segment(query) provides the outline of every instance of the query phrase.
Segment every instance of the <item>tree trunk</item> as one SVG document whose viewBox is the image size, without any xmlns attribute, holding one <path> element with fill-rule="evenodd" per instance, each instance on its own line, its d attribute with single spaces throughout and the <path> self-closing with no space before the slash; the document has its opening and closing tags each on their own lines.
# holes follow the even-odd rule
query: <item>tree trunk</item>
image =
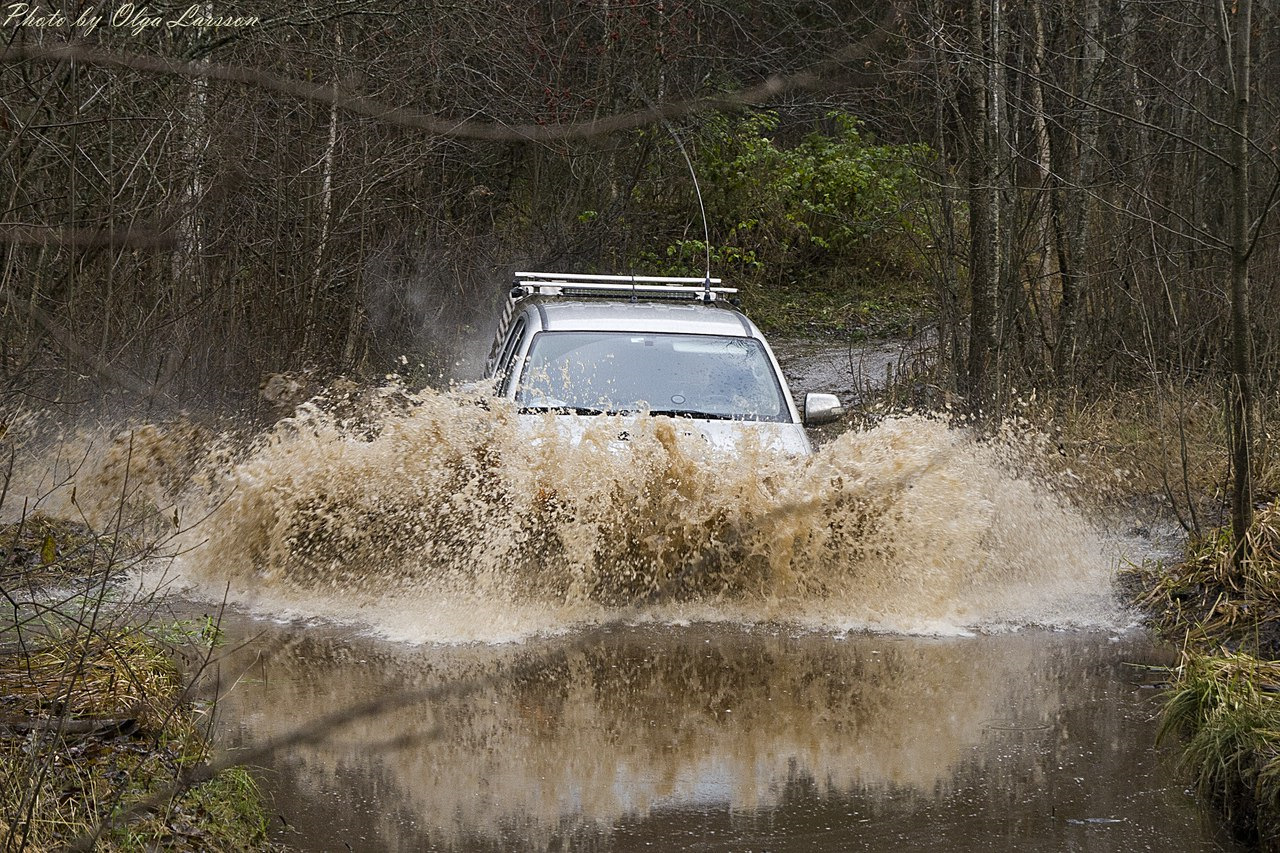
<svg viewBox="0 0 1280 853">
<path fill-rule="evenodd" d="M 1253 493 L 1251 447 L 1255 405 L 1252 374 L 1253 360 L 1250 324 L 1249 261 L 1249 151 L 1251 0 L 1237 0 L 1235 7 L 1235 25 L 1227 44 L 1228 66 L 1232 73 L 1232 183 L 1230 195 L 1231 213 L 1231 373 L 1229 393 L 1230 404 L 1232 485 L 1231 498 L 1231 517 L 1234 540 L 1233 566 L 1238 572 L 1247 556 L 1247 535 L 1253 517 Z M 1228 13 L 1224 7 L 1221 12 L 1225 23 Z"/>
<path fill-rule="evenodd" d="M 997 142 L 993 128 L 993 105 L 989 99 L 991 82 L 989 66 L 994 65 L 985 25 L 982 0 L 974 0 L 970 5 L 969 35 L 971 58 L 965 97 L 969 127 L 968 190 L 970 213 L 970 285 L 971 305 L 967 373 L 964 390 L 970 407 L 976 410 L 986 408 L 991 398 L 991 379 L 989 375 L 995 356 L 995 322 L 998 275 L 997 245 L 998 241 L 996 178 Z"/>
</svg>

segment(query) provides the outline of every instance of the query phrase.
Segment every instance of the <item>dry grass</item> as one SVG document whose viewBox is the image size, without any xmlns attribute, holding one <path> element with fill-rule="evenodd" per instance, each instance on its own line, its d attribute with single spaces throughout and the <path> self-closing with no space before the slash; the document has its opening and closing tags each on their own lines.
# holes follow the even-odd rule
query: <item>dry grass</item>
<svg viewBox="0 0 1280 853">
<path fill-rule="evenodd" d="M 95 534 L 83 525 L 38 514 L 34 514 L 12 523 L 0 525 L 0 587 L 8 590 L 56 585 L 75 579 L 91 578 L 100 574 L 106 563 L 103 555 L 115 548 L 114 538 Z"/>
<path fill-rule="evenodd" d="M 1162 715 L 1161 738 L 1175 733 L 1186 737 L 1183 760 L 1192 773 L 1201 795 L 1218 805 L 1235 831 L 1269 849 L 1280 849 L 1280 659 L 1280 562 L 1280 500 L 1258 511 L 1253 527 L 1247 532 L 1248 556 L 1239 567 L 1233 565 L 1231 532 L 1220 528 L 1189 543 L 1187 560 L 1169 569 L 1146 570 L 1147 590 L 1139 601 L 1165 636 L 1178 640 L 1184 649 Z"/>
<path fill-rule="evenodd" d="M 1198 794 L 1217 805 L 1237 833 L 1267 849 L 1275 849 L 1280 841 L 1280 662 L 1263 660 L 1237 651 L 1214 654 L 1188 652 L 1184 657 L 1162 713 L 1160 739 L 1176 733 L 1186 738 L 1182 760 L 1193 775 Z"/>
<path fill-rule="evenodd" d="M 1214 526 L 1224 513 L 1228 475 L 1228 439 L 1221 387 L 1213 384 L 1154 384 L 1131 388 L 1116 387 L 1090 397 L 1067 392 L 1004 388 L 998 418 L 972 418 L 958 414 L 964 410 L 963 401 L 946 391 L 936 376 L 937 366 L 923 355 L 895 372 L 889 385 L 873 394 L 867 403 L 852 406 L 846 424 L 863 429 L 892 411 L 934 411 L 971 426 L 1010 447 L 1018 465 L 1084 506 L 1112 514 L 1117 504 L 1140 503 L 1162 512 L 1172 512 L 1187 530 L 1200 533 Z M 1262 500 L 1280 495 L 1280 406 L 1269 402 L 1260 407 L 1255 454 L 1256 492 Z"/>
<path fill-rule="evenodd" d="M 1139 390 L 1117 390 L 1103 398 L 1089 401 L 1070 399 L 1057 401 L 1045 418 L 1063 453 L 1083 480 L 1120 492 L 1136 495 L 1162 495 L 1172 498 L 1180 511 L 1216 494 L 1226 478 L 1227 436 L 1220 407 L 1212 388 L 1167 390 L 1148 388 Z"/>
<path fill-rule="evenodd" d="M 40 647 L 23 650 L 9 646 L 0 657 L 0 844 L 4 849 L 44 850 L 65 846 L 123 808 L 172 782 L 182 771 L 209 757 L 204 721 L 195 706 L 185 700 L 177 669 L 158 643 L 135 630 L 89 634 L 78 630 L 62 635 L 28 637 Z M 191 789 L 164 806 L 105 834 L 99 845 L 105 849 L 242 850 L 265 848 L 265 826 L 256 789 L 246 772 L 237 769 Z"/>
<path fill-rule="evenodd" d="M 1258 510 L 1252 527 L 1247 533 L 1247 556 L 1238 569 L 1231 561 L 1232 541 L 1228 528 L 1218 528 L 1189 542 L 1186 559 L 1176 566 L 1147 571 L 1147 590 L 1137 601 L 1166 636 L 1175 637 L 1191 648 L 1206 650 L 1221 646 L 1248 649 L 1267 658 L 1280 658 L 1280 500 Z"/>
<path fill-rule="evenodd" d="M 161 728 L 172 711 L 172 700 L 182 686 L 175 666 L 156 644 L 139 632 L 118 630 L 90 634 L 76 630 L 63 635 L 28 637 L 26 649 L 9 648 L 5 651 L 20 658 L 0 668 L 0 692 L 6 705 L 15 705 L 28 716 L 55 713 L 62 718 L 99 718 L 123 714 L 136 719 L 141 727 Z"/>
</svg>

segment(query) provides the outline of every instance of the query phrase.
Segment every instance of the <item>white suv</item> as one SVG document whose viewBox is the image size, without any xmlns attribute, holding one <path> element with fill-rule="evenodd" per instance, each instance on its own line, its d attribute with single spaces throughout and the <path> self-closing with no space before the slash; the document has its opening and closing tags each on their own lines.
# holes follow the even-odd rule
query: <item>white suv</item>
<svg viewBox="0 0 1280 853">
<path fill-rule="evenodd" d="M 495 382 L 496 391 L 528 415 L 550 412 L 559 416 L 646 415 L 686 419 L 714 448 L 731 449 L 750 434 L 783 453 L 806 454 L 812 452 L 803 426 L 834 421 L 844 413 L 834 394 L 806 394 L 803 417 L 798 412 L 773 353 L 756 326 L 739 311 L 721 305 L 736 289 L 720 287 L 718 279 L 606 276 L 518 272 L 486 368 L 486 376 Z"/>
</svg>

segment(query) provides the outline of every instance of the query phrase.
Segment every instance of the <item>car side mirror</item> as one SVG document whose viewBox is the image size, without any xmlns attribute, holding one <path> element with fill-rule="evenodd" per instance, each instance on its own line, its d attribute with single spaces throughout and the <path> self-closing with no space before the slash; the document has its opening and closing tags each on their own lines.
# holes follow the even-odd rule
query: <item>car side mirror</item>
<svg viewBox="0 0 1280 853">
<path fill-rule="evenodd" d="M 807 393 L 804 398 L 803 421 L 806 426 L 812 426 L 836 421 L 844 415 L 844 409 L 839 399 L 836 395 L 824 393 Z"/>
</svg>

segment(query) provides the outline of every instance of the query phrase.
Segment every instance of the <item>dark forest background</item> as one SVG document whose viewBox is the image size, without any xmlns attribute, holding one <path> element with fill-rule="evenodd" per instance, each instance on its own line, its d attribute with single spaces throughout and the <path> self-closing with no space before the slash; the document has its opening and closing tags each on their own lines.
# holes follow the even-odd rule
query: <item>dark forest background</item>
<svg viewBox="0 0 1280 853">
<path fill-rule="evenodd" d="M 1092 395 L 1120 384 L 1228 383 L 1245 369 L 1232 345 L 1244 336 L 1253 404 L 1275 398 L 1280 331 L 1276 220 L 1280 75 L 1276 4 L 1177 0 L 754 2 L 668 0 L 245 3 L 198 7 L 209 14 L 261 17 L 255 26 L 211 28 L 33 27 L 6 21 L 0 80 L 0 396 L 73 400 L 112 388 L 177 405 L 234 399 L 269 373 L 381 375 L 403 356 L 442 370 L 465 341 L 482 340 L 513 269 L 701 274 L 706 244 L 681 139 L 705 190 L 714 272 L 744 287 L 748 311 L 774 333 L 851 336 L 935 328 L 936 383 L 997 410 L 1015 388 L 1045 387 Z M 177 19 L 190 4 L 150 4 L 155 16 Z M 88 4 L 59 7 L 73 20 Z"/>
</svg>

